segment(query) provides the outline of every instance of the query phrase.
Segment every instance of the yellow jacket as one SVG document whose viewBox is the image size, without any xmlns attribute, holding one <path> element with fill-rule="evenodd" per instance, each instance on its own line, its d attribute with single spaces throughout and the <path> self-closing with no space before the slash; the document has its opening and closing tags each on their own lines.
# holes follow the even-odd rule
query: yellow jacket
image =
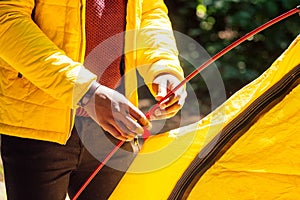
<svg viewBox="0 0 300 200">
<path fill-rule="evenodd" d="M 74 122 L 74 111 L 77 107 L 77 103 L 88 89 L 91 82 L 97 78 L 96 76 L 84 68 L 83 64 L 85 52 L 85 0 L 1 0 L 0 5 L 0 133 L 22 137 L 57 142 L 63 144 L 67 141 Z M 162 0 L 128 0 L 126 21 L 125 50 L 125 84 L 126 96 L 137 106 L 137 86 L 136 69 L 141 74 L 147 84 L 151 82 L 156 75 L 163 72 L 169 72 L 182 79 L 183 73 L 178 60 L 178 54 L 171 30 L 171 26 L 167 14 L 167 9 Z"/>
</svg>

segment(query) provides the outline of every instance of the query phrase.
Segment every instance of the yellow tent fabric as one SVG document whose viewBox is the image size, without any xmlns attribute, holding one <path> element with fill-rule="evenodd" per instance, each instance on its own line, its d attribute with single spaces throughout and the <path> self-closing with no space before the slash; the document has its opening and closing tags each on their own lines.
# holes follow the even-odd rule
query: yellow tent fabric
<svg viewBox="0 0 300 200">
<path fill-rule="evenodd" d="M 300 36 L 298 36 L 289 47 L 272 65 L 266 72 L 236 93 L 217 109 L 199 122 L 158 135 L 149 138 L 110 198 L 111 200 L 120 199 L 124 200 L 143 199 L 155 200 L 160 199 L 229 199 L 233 200 L 248 199 L 300 199 L 300 136 L 299 132 L 300 128 L 300 88 L 298 84 L 300 79 Z M 202 175 L 191 181 L 192 187 L 187 189 L 182 196 L 172 196 L 174 188 L 183 177 L 185 172 L 196 158 L 205 158 L 215 150 L 214 144 L 222 140 L 222 133 L 233 130 L 238 126 L 237 119 L 246 120 L 248 112 L 252 112 L 262 100 L 270 101 L 270 104 L 266 104 L 263 110 L 252 120 L 243 125 L 240 137 L 229 141 L 216 156 L 216 160 L 209 165 L 204 165 Z M 267 95 L 271 91 L 277 92 L 283 88 L 287 91 L 271 97 Z"/>
</svg>

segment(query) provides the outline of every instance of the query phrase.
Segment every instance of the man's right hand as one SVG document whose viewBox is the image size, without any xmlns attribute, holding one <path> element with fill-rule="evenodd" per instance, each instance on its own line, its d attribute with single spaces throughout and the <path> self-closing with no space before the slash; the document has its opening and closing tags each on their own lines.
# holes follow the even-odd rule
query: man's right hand
<svg viewBox="0 0 300 200">
<path fill-rule="evenodd" d="M 125 96 L 118 92 L 105 86 L 101 85 L 97 88 L 95 93 L 89 102 L 84 108 L 87 112 L 104 130 L 108 131 L 111 135 L 120 140 L 131 140 L 138 135 L 142 135 L 144 131 L 143 127 L 150 128 L 151 124 L 150 122 L 143 113 L 128 100 Z"/>
</svg>

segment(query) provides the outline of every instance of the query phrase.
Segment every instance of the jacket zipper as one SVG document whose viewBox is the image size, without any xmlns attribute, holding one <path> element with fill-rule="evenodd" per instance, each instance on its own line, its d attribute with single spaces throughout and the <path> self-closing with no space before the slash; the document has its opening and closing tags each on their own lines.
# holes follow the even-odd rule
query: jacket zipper
<svg viewBox="0 0 300 200">
<path fill-rule="evenodd" d="M 300 72 L 300 64 L 294 68 L 280 80 L 258 98 L 233 120 L 226 126 L 219 133 L 208 145 L 204 147 L 191 163 L 189 167 L 185 171 L 182 176 L 178 181 L 170 195 L 168 200 L 186 199 L 194 186 L 204 173 L 234 144 L 251 126 L 258 118 L 262 114 L 266 112 L 270 107 L 276 104 L 282 100 L 289 92 L 299 84 Z"/>
<path fill-rule="evenodd" d="M 86 44 L 86 39 L 85 26 L 85 22 L 86 18 L 85 20 L 86 10 L 86 0 L 81 0 L 81 9 L 80 7 L 81 14 L 80 12 L 81 16 L 80 15 L 81 19 L 81 40 L 80 49 L 79 62 L 84 63 L 85 54 Z"/>
<path fill-rule="evenodd" d="M 81 30 L 81 40 L 78 60 L 77 61 L 81 62 L 83 65 L 85 56 L 86 41 L 85 24 L 86 5 L 86 0 L 80 0 L 81 6 L 80 6 Z M 75 118 L 74 117 L 75 111 L 74 109 L 70 109 L 70 116 L 69 133 L 66 138 L 65 144 L 70 137 L 72 133 L 72 130 Z"/>
</svg>

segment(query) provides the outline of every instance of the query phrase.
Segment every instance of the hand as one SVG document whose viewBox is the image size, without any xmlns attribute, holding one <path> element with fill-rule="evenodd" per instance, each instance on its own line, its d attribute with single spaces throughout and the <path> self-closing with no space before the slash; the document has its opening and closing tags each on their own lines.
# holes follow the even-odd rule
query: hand
<svg viewBox="0 0 300 200">
<path fill-rule="evenodd" d="M 187 94 L 184 86 L 183 86 L 176 91 L 175 91 L 173 95 L 162 102 L 161 103 L 159 108 L 154 111 L 150 118 L 150 119 L 155 120 L 156 120 L 173 117 L 182 107 L 184 103 L 187 96 Z M 152 84 L 152 88 L 155 94 L 155 98 L 158 102 L 159 101 L 164 97 L 168 94 L 167 93 L 174 89 L 180 82 L 178 78 L 171 74 L 162 74 L 160 75 L 159 75 L 154 79 Z"/>
<path fill-rule="evenodd" d="M 104 130 L 108 131 L 111 135 L 120 140 L 131 140 L 138 135 L 142 135 L 144 131 L 143 127 L 149 128 L 151 125 L 147 118 L 142 112 L 126 99 L 126 97 L 118 92 L 107 87 L 100 85 L 97 89 L 94 95 L 89 102 L 84 108 L 87 112 Z"/>
</svg>

